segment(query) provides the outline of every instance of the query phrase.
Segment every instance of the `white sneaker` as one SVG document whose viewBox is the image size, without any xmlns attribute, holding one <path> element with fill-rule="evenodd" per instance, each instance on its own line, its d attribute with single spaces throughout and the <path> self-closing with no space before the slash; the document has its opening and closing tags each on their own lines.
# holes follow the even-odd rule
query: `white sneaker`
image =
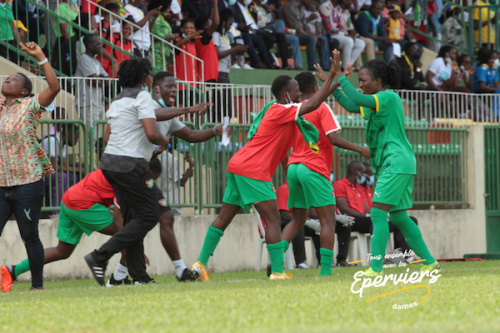
<svg viewBox="0 0 500 333">
<path fill-rule="evenodd" d="M 235 64 L 231 66 L 231 68 L 236 69 L 241 69 L 241 67 L 237 64 Z"/>
<path fill-rule="evenodd" d="M 304 262 L 299 264 L 298 264 L 296 268 L 301 269 L 309 269 L 308 265 Z"/>
<path fill-rule="evenodd" d="M 295 35 L 296 33 L 296 29 L 290 29 L 290 27 L 287 31 L 288 34 Z"/>
<path fill-rule="evenodd" d="M 242 68 L 246 69 L 250 69 L 253 70 L 254 68 L 250 66 L 250 65 L 245 63 L 244 67 Z"/>
</svg>

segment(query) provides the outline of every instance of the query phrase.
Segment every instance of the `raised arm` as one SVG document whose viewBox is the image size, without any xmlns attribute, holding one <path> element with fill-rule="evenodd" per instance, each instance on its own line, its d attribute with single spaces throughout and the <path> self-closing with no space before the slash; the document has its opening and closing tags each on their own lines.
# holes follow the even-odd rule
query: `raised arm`
<svg viewBox="0 0 500 333">
<path fill-rule="evenodd" d="M 26 45 L 21 42 L 19 44 L 22 51 L 27 54 L 31 56 L 36 58 L 39 63 L 42 63 L 42 69 L 45 75 L 48 87 L 41 91 L 39 95 L 39 104 L 42 106 L 48 106 L 54 99 L 60 91 L 60 86 L 55 73 L 50 63 L 41 49 L 36 43 L 32 42 L 25 43 Z"/>
<path fill-rule="evenodd" d="M 331 64 L 329 74 L 323 85 L 321 87 L 314 95 L 301 105 L 299 112 L 299 116 L 313 111 L 317 109 L 326 98 L 328 97 L 331 83 L 336 75 L 338 66 L 335 64 L 340 63 L 340 53 L 337 49 L 332 52 L 333 57 L 330 58 Z"/>
</svg>

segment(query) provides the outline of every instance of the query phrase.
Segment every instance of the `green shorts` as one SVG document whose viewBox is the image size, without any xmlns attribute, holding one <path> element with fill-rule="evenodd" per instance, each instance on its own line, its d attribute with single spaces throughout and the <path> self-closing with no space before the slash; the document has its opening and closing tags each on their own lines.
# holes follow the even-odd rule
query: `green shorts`
<svg viewBox="0 0 500 333">
<path fill-rule="evenodd" d="M 223 201 L 228 204 L 239 206 L 248 211 L 252 206 L 253 203 L 263 201 L 276 200 L 276 195 L 274 185 L 270 182 L 261 181 L 238 175 L 228 172 L 227 186 L 224 194 Z"/>
<path fill-rule="evenodd" d="M 81 237 L 84 233 L 88 235 L 95 231 L 100 231 L 113 223 L 113 216 L 105 206 L 96 203 L 88 209 L 82 210 L 74 210 L 67 207 L 61 201 L 61 206 L 57 236 L 59 240 L 69 244 L 76 245 L 80 242 Z"/>
<path fill-rule="evenodd" d="M 334 198 L 332 185 L 326 177 L 316 172 L 312 171 L 302 164 L 290 164 L 288 168 L 287 174 L 289 190 L 288 208 L 298 208 L 307 209 L 313 207 L 322 207 L 336 204 L 335 198 Z"/>
<path fill-rule="evenodd" d="M 414 175 L 402 174 L 383 174 L 377 176 L 377 181 L 375 187 L 373 197 L 373 202 L 376 203 L 387 204 L 392 206 L 390 212 L 395 211 L 409 209 L 413 206 L 412 192 Z"/>
</svg>

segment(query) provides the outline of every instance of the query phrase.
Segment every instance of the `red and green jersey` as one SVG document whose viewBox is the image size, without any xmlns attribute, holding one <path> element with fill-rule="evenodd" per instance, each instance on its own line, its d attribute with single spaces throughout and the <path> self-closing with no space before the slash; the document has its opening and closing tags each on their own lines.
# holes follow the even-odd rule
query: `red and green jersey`
<svg viewBox="0 0 500 333">
<path fill-rule="evenodd" d="M 115 196 L 112 186 L 109 183 L 104 176 L 101 169 L 97 169 L 89 174 L 78 183 L 68 189 L 62 197 L 62 201 L 66 207 L 75 210 L 81 210 L 88 209 L 97 203 L 107 207 L 110 207 L 113 203 Z"/>
<path fill-rule="evenodd" d="M 340 125 L 331 108 L 323 102 L 318 109 L 308 114 L 304 115 L 304 119 L 312 123 L 319 130 L 319 135 L 317 145 L 319 149 L 318 154 L 312 151 L 304 139 L 300 131 L 298 131 L 291 156 L 290 155 L 288 165 L 297 163 L 304 164 L 307 168 L 324 176 L 329 180 L 333 162 L 333 147 L 331 144 L 327 135 L 330 133 L 340 131 L 341 129 Z"/>
<path fill-rule="evenodd" d="M 301 104 L 290 104 L 284 105 L 276 103 L 270 106 L 268 110 L 261 120 L 256 132 L 249 142 L 232 157 L 228 165 L 228 172 L 253 179 L 269 182 L 272 182 L 272 176 L 280 163 L 287 154 L 295 141 L 297 130 L 296 122 Z"/>
</svg>

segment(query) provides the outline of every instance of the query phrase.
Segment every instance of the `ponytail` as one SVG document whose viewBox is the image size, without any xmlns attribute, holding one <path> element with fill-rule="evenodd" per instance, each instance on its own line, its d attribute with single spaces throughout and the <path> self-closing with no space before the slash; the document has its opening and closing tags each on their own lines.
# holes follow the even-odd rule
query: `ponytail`
<svg viewBox="0 0 500 333">
<path fill-rule="evenodd" d="M 387 86 L 391 88 L 392 89 L 397 89 L 400 87 L 401 77 L 400 78 L 401 69 L 399 64 L 396 59 L 394 57 L 388 65 L 388 71 Z"/>
</svg>

